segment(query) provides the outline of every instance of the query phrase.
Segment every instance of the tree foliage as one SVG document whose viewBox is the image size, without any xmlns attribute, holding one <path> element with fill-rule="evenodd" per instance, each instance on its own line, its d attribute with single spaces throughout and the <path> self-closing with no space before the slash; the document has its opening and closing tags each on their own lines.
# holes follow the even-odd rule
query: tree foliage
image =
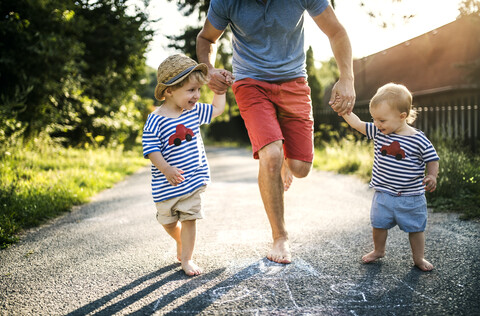
<svg viewBox="0 0 480 316">
<path fill-rule="evenodd" d="M 0 46 L 2 53 L 0 60 L 0 124 L 5 127 L 0 134 L 0 143 L 19 137 L 32 137 L 43 131 L 60 138 L 70 145 L 82 144 L 94 138 L 105 143 L 117 134 L 119 144 L 126 141 L 140 129 L 131 120 L 140 115 L 138 104 L 132 97 L 139 86 L 145 70 L 145 52 L 153 34 L 148 28 L 148 16 L 138 9 L 133 13 L 126 0 L 1 0 L 0 5 L 0 35 L 2 39 Z"/>
<path fill-rule="evenodd" d="M 323 93 L 321 84 L 319 78 L 318 74 L 318 70 L 315 66 L 315 62 L 312 47 L 310 46 L 306 53 L 306 68 L 308 79 L 308 84 L 311 89 L 311 93 L 312 103 L 313 107 L 321 106 L 322 102 L 322 95 Z"/>
</svg>

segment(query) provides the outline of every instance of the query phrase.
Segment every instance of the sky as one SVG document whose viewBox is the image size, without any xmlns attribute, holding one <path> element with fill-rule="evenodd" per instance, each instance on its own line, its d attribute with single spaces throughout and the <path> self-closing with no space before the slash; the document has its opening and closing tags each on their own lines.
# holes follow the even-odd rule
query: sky
<svg viewBox="0 0 480 316">
<path fill-rule="evenodd" d="M 354 58 L 361 58 L 383 50 L 428 32 L 455 20 L 459 14 L 458 8 L 461 0 L 404 0 L 400 1 L 394 0 L 363 0 L 369 8 L 373 8 L 382 15 L 382 19 L 372 19 L 368 14 L 368 9 L 360 7 L 360 0 L 336 0 L 336 7 L 335 11 L 338 18 L 347 31 L 351 42 Z M 176 4 L 163 0 L 152 1 L 148 9 L 151 18 L 161 20 L 152 26 L 156 33 L 147 53 L 147 64 L 155 69 L 168 56 L 177 52 L 167 47 L 169 41 L 165 35 L 180 35 L 185 25 L 199 25 L 204 22 L 199 22 L 195 13 L 189 18 L 184 17 L 178 10 Z M 305 48 L 312 47 L 316 61 L 324 61 L 330 59 L 333 55 L 327 38 L 318 28 L 310 17 L 306 13 L 305 22 Z M 380 26 L 380 21 L 388 21 L 389 25 L 386 29 Z M 414 14 L 414 17 L 405 22 L 402 16 Z"/>
</svg>

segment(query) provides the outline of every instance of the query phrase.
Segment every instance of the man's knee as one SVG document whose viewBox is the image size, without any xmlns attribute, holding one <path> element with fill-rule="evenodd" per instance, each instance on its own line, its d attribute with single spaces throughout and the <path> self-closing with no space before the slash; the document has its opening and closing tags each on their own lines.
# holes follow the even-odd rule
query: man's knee
<svg viewBox="0 0 480 316">
<path fill-rule="evenodd" d="M 258 151 L 259 156 L 260 165 L 267 168 L 272 171 L 280 171 L 284 159 L 283 152 L 282 141 L 277 141 L 267 145 Z"/>
<path fill-rule="evenodd" d="M 297 178 L 303 178 L 307 176 L 311 170 L 312 168 L 312 163 L 297 160 L 291 159 L 287 159 L 287 162 L 290 169 L 293 175 Z"/>
</svg>

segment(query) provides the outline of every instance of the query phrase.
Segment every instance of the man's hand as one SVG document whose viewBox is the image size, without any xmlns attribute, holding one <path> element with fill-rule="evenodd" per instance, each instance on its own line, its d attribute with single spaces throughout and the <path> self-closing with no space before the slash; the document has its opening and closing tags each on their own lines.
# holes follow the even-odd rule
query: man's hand
<svg viewBox="0 0 480 316">
<path fill-rule="evenodd" d="M 231 72 L 227 71 L 228 70 L 212 68 L 210 69 L 209 70 L 209 80 L 208 85 L 209 87 L 214 93 L 218 94 L 222 94 L 226 93 L 227 89 L 233 84 L 234 77 Z"/>
<path fill-rule="evenodd" d="M 353 80 L 343 80 L 341 79 L 337 82 L 336 82 L 332 90 L 331 97 L 329 104 L 335 112 L 337 112 L 339 116 L 342 116 L 351 113 L 353 109 L 355 101 L 355 97 L 356 97 L 355 93 Z"/>
</svg>

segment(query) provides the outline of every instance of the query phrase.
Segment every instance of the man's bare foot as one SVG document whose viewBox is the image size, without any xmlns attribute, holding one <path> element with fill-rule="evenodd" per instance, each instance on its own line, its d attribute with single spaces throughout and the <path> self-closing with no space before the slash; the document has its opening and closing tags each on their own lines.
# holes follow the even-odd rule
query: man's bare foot
<svg viewBox="0 0 480 316">
<path fill-rule="evenodd" d="M 200 268 L 191 260 L 184 260 L 181 264 L 182 268 L 187 275 L 189 276 L 193 276 L 200 275 L 202 272 L 201 268 Z"/>
<path fill-rule="evenodd" d="M 375 261 L 380 258 L 384 257 L 385 254 L 383 253 L 378 252 L 374 250 L 375 251 L 371 251 L 373 252 L 368 253 L 362 257 L 362 261 L 365 263 L 371 263 Z"/>
<path fill-rule="evenodd" d="M 416 267 L 417 267 L 421 270 L 425 272 L 432 271 L 434 268 L 434 266 L 429 262 L 422 258 L 421 260 L 415 261 L 414 262 Z"/>
<path fill-rule="evenodd" d="M 267 258 L 272 261 L 278 263 L 287 264 L 291 263 L 291 255 L 288 242 L 288 239 L 284 238 L 281 238 L 274 240 L 273 245 L 271 251 L 267 254 Z"/>
<path fill-rule="evenodd" d="M 284 186 L 284 191 L 287 191 L 291 185 L 293 181 L 293 175 L 291 171 L 288 166 L 286 161 L 284 161 L 282 165 L 281 174 L 282 179 Z"/>
</svg>

